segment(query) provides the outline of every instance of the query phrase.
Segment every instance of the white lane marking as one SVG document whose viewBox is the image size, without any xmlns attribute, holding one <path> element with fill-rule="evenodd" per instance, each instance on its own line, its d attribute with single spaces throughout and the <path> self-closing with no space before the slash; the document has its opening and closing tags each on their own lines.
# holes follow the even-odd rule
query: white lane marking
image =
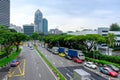
<svg viewBox="0 0 120 80">
<path fill-rule="evenodd" d="M 69 69 L 65 68 L 65 71 L 66 69 L 68 73 L 73 74 Z"/>
<path fill-rule="evenodd" d="M 39 72 L 39 76 L 41 79 L 41 74 Z"/>
<path fill-rule="evenodd" d="M 49 67 L 45 62 L 43 59 L 36 50 L 35 50 L 38 55 L 42 61 L 46 66 L 48 69 L 52 74 L 56 80 L 59 80 L 57 78 Z"/>
<path fill-rule="evenodd" d="M 66 74 L 70 79 L 71 80 L 72 78 L 67 72 Z"/>
</svg>

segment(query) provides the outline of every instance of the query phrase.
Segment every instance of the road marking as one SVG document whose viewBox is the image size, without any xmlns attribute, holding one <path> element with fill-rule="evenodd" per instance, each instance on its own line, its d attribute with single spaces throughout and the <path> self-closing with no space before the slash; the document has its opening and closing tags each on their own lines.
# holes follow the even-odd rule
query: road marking
<svg viewBox="0 0 120 80">
<path fill-rule="evenodd" d="M 72 78 L 67 72 L 66 74 L 71 80 Z"/>
<path fill-rule="evenodd" d="M 57 80 L 59 80 L 57 78 L 50 68 L 47 64 L 39 54 L 36 50 L 35 50 L 37 54 L 40 58 L 44 64 L 45 64 L 48 69 L 52 74 L 55 78 Z"/>
<path fill-rule="evenodd" d="M 39 76 L 41 79 L 41 74 L 39 72 Z"/>
<path fill-rule="evenodd" d="M 25 70 L 26 64 L 26 60 L 24 58 L 24 63 L 23 66 L 24 64 L 23 69 L 22 75 L 25 75 Z"/>
<path fill-rule="evenodd" d="M 21 75 L 22 73 L 22 72 L 19 65 L 18 64 L 18 68 L 20 72 Z"/>
<path fill-rule="evenodd" d="M 15 71 L 11 72 L 8 74 L 8 77 L 12 77 L 13 76 Z"/>
</svg>

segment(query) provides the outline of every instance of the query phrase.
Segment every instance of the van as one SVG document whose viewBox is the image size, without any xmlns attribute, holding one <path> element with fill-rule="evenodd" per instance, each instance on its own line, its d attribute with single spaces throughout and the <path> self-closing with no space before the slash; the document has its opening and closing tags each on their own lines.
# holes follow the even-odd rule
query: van
<svg viewBox="0 0 120 80">
<path fill-rule="evenodd" d="M 57 54 L 59 53 L 58 49 L 60 48 L 57 47 L 52 47 L 52 53 Z"/>
<path fill-rule="evenodd" d="M 91 76 L 92 75 L 82 69 L 75 69 L 74 72 L 73 80 L 93 80 Z"/>
</svg>

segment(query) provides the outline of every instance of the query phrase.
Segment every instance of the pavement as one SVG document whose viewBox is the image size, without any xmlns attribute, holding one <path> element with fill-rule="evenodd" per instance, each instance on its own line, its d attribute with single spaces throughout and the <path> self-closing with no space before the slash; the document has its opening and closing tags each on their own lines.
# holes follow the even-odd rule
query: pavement
<svg viewBox="0 0 120 80">
<path fill-rule="evenodd" d="M 4 80 L 2 79 L 7 78 L 6 75 L 7 75 L 10 68 L 9 65 L 5 67 L 0 69 L 0 80 Z"/>
</svg>

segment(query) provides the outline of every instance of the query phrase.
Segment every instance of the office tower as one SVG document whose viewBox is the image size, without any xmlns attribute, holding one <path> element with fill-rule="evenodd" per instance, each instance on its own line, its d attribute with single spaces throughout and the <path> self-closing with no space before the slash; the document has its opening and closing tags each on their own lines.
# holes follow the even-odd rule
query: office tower
<svg viewBox="0 0 120 80">
<path fill-rule="evenodd" d="M 23 28 L 24 34 L 31 36 L 33 34 L 34 30 L 34 25 L 23 25 Z"/>
<path fill-rule="evenodd" d="M 38 9 L 35 13 L 34 23 L 35 25 L 35 32 L 42 33 L 43 33 L 43 24 L 42 26 L 43 21 L 42 16 L 43 18 L 42 12 Z"/>
<path fill-rule="evenodd" d="M 9 27 L 10 23 L 10 0 L 0 0 L 0 25 L 3 25 Z"/>
<path fill-rule="evenodd" d="M 48 33 L 48 23 L 47 19 L 44 18 L 43 21 L 43 31 L 44 35 L 47 35 Z"/>
</svg>

